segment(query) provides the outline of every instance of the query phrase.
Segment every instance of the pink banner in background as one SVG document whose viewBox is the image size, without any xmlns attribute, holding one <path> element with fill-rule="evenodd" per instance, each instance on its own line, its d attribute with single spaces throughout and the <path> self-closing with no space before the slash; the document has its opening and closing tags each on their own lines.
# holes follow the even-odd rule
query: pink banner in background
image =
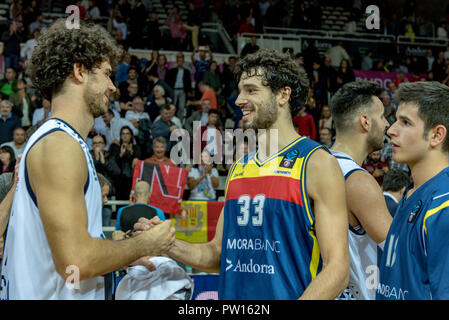
<svg viewBox="0 0 449 320">
<path fill-rule="evenodd" d="M 373 71 L 359 70 L 353 69 L 355 76 L 356 80 L 369 80 L 377 83 L 383 87 L 384 89 L 388 89 L 388 83 L 391 82 L 395 82 L 398 72 L 391 72 Z M 405 78 L 407 78 L 409 82 L 415 81 L 413 79 L 413 74 L 411 73 L 404 73 Z"/>
</svg>

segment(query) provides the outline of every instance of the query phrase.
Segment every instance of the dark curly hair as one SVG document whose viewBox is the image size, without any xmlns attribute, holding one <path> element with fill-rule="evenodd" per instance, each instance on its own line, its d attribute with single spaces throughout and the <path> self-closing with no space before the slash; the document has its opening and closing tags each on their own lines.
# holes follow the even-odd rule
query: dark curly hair
<svg viewBox="0 0 449 320">
<path fill-rule="evenodd" d="M 74 63 L 79 63 L 84 66 L 87 70 L 91 70 L 100 66 L 102 62 L 108 61 L 113 68 L 118 64 L 123 55 L 123 51 L 117 45 L 115 41 L 109 33 L 102 26 L 80 21 L 80 29 L 68 29 L 65 24 L 65 19 L 59 19 L 43 32 L 37 41 L 37 45 L 29 62 L 26 68 L 26 72 L 32 81 L 33 85 L 44 98 L 51 100 L 52 94 L 60 91 L 64 82 L 72 72 Z"/>
<path fill-rule="evenodd" d="M 280 53 L 274 50 L 260 49 L 257 52 L 247 55 L 236 64 L 234 72 L 238 83 L 244 72 L 251 76 L 262 76 L 262 85 L 270 87 L 273 94 L 275 94 L 281 89 L 285 87 L 290 87 L 291 89 L 289 104 L 292 117 L 296 115 L 300 109 L 304 106 L 308 93 L 309 83 L 305 71 L 301 68 L 297 62 L 293 60 L 289 54 Z M 264 70 L 261 74 L 259 70 Z"/>
</svg>

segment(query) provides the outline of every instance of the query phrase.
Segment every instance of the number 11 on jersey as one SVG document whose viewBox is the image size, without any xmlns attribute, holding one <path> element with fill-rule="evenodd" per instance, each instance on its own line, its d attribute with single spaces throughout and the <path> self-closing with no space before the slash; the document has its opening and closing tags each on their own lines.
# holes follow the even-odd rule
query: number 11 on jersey
<svg viewBox="0 0 449 320">
<path fill-rule="evenodd" d="M 265 199 L 265 194 L 257 194 L 253 199 L 248 195 L 243 195 L 239 197 L 238 202 L 240 206 L 240 214 L 237 218 L 237 222 L 239 226 L 244 226 L 248 225 L 249 220 L 250 216 L 251 206 L 255 207 L 254 208 L 254 213 L 251 218 L 251 222 L 253 226 L 262 226 L 263 222 L 263 211 Z"/>
</svg>

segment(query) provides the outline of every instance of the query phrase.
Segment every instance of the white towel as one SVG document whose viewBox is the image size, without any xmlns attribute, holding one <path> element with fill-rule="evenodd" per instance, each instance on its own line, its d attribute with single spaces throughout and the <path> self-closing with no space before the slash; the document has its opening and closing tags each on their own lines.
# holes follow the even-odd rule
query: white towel
<svg viewBox="0 0 449 320">
<path fill-rule="evenodd" d="M 149 271 L 146 267 L 139 265 L 128 268 L 127 274 L 120 282 L 117 288 L 115 296 L 116 300 L 188 300 L 192 296 L 193 288 L 193 281 L 186 273 L 173 259 L 158 256 L 148 259 L 155 265 L 156 271 Z"/>
</svg>

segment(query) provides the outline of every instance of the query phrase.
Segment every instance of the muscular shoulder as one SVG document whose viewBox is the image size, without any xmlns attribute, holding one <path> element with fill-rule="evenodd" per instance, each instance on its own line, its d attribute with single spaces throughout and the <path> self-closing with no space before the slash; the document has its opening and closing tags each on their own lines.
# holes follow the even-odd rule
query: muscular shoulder
<svg viewBox="0 0 449 320">
<path fill-rule="evenodd" d="M 379 196 L 383 197 L 381 189 L 379 185 L 373 176 L 367 172 L 363 170 L 357 170 L 350 175 L 346 180 L 346 189 L 349 196 L 352 192 L 357 195 L 363 194 L 365 199 L 371 196 Z"/>
<path fill-rule="evenodd" d="M 38 181 L 46 181 L 50 183 L 55 180 L 60 178 L 84 181 L 87 177 L 87 166 L 83 150 L 78 142 L 66 133 L 61 131 L 56 131 L 47 135 L 38 141 L 30 150 L 27 155 L 26 162 L 32 183 Z"/>
</svg>

